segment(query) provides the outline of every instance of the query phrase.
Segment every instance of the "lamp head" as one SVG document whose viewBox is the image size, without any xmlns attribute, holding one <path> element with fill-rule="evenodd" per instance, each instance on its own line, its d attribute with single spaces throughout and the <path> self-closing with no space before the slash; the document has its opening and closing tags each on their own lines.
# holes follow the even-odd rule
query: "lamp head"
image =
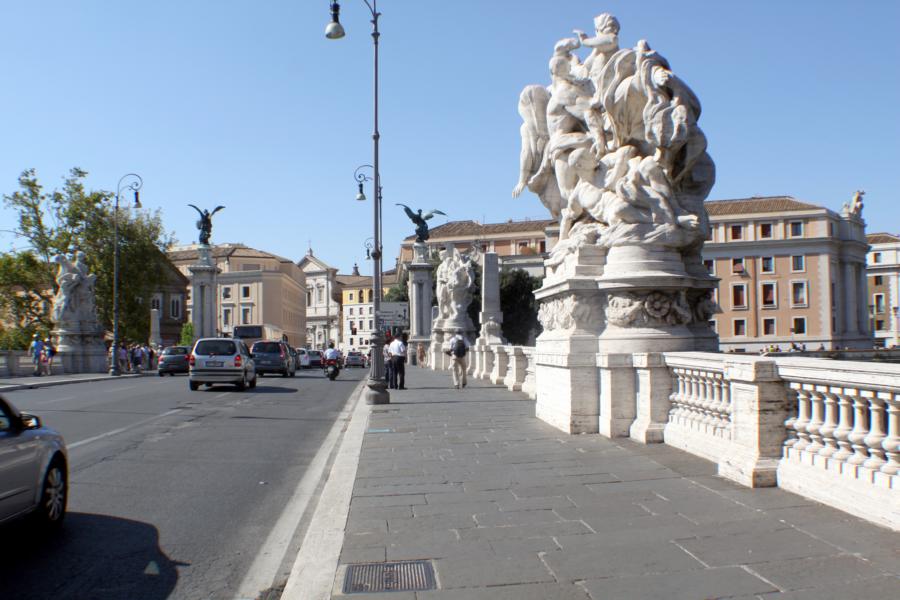
<svg viewBox="0 0 900 600">
<path fill-rule="evenodd" d="M 339 4 L 336 0 L 331 3 L 331 10 L 332 20 L 326 27 L 325 34 L 327 39 L 339 39 L 345 37 L 345 31 L 339 21 L 339 14 L 340 8 Z"/>
<path fill-rule="evenodd" d="M 359 181 L 358 188 L 359 190 L 357 195 L 356 198 L 357 201 L 364 201 L 367 199 L 364 193 L 363 188 L 363 183 Z"/>
<path fill-rule="evenodd" d="M 134 207 L 137 209 L 143 208 L 140 202 L 139 194 L 139 191 L 135 189 L 134 196 Z"/>
</svg>

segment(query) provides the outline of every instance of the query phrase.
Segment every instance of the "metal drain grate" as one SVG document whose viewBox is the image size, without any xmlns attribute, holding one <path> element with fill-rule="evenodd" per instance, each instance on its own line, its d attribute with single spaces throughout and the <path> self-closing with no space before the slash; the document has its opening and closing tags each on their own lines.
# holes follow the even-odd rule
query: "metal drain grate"
<svg viewBox="0 0 900 600">
<path fill-rule="evenodd" d="M 404 562 L 351 564 L 347 566 L 343 587 L 343 594 L 405 591 L 419 591 L 436 589 L 436 583 L 431 562 L 427 560 L 417 560 Z"/>
</svg>

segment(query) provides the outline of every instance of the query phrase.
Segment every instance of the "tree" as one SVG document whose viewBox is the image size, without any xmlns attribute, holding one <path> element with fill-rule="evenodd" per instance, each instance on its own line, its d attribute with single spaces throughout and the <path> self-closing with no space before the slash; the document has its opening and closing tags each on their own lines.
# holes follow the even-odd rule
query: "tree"
<svg viewBox="0 0 900 600">
<path fill-rule="evenodd" d="M 18 180 L 20 190 L 4 196 L 4 204 L 18 214 L 18 227 L 11 233 L 28 242 L 28 249 L 19 253 L 18 259 L 8 254 L 3 255 L 6 261 L 18 260 L 25 268 L 10 280 L 0 279 L 0 296 L 25 288 L 37 281 L 44 290 L 55 293 L 54 270 L 50 261 L 53 255 L 77 249 L 84 251 L 91 272 L 97 275 L 96 287 L 98 316 L 102 325 L 111 330 L 113 308 L 114 216 L 114 194 L 106 191 L 87 191 L 83 184 L 88 172 L 73 167 L 60 190 L 45 192 L 34 169 L 24 170 Z M 120 206 L 118 218 L 120 255 L 119 279 L 120 335 L 123 339 L 145 340 L 149 334 L 150 296 L 166 278 L 166 259 L 164 251 L 172 239 L 164 231 L 159 213 L 133 212 Z M 45 326 L 50 324 L 46 313 L 49 305 L 45 302 L 43 317 L 38 321 Z M 23 318 L 16 321 L 17 328 L 26 328 L 29 322 Z M 32 297 L 33 303 L 48 299 Z"/>
<path fill-rule="evenodd" d="M 383 298 L 385 302 L 409 302 L 408 283 L 409 275 L 408 270 L 404 269 L 401 279 L 387 291 Z"/>
<path fill-rule="evenodd" d="M 510 344 L 519 345 L 524 345 L 531 342 L 533 333 L 539 329 L 536 306 L 533 291 L 539 288 L 541 284 L 541 280 L 520 269 L 502 272 L 500 276 L 500 300 L 503 317 L 502 330 L 504 336 Z"/>
<path fill-rule="evenodd" d="M 192 346 L 194 341 L 194 330 L 192 322 L 185 322 L 182 327 L 180 334 L 179 345 L 186 346 Z"/>
</svg>

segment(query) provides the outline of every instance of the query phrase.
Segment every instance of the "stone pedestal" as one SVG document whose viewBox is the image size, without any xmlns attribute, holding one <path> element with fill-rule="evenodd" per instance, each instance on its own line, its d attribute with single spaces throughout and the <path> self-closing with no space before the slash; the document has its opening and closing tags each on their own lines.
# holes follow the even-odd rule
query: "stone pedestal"
<svg viewBox="0 0 900 600">
<path fill-rule="evenodd" d="M 191 317 L 194 331 L 194 339 L 217 336 L 217 276 L 221 271 L 216 267 L 211 255 L 211 248 L 207 245 L 200 245 L 198 249 L 199 254 L 197 263 L 187 267 L 191 273 L 192 309 Z"/>
<path fill-rule="evenodd" d="M 500 345 L 493 345 L 491 348 L 494 355 L 494 359 L 492 368 L 490 372 L 489 379 L 491 383 L 496 385 L 503 384 L 507 373 L 509 358 L 507 351 L 507 347 Z"/>
<path fill-rule="evenodd" d="M 409 276 L 408 285 L 410 320 L 409 354 L 412 364 L 417 364 L 419 349 L 423 345 L 427 354 L 432 327 L 432 265 L 428 262 L 427 245 L 420 243 L 413 243 L 413 260 L 408 267 Z"/>
<path fill-rule="evenodd" d="M 162 348 L 162 340 L 160 330 L 160 311 L 157 309 L 151 309 L 150 314 L 150 345 L 157 348 Z"/>
<path fill-rule="evenodd" d="M 54 362 L 62 367 L 64 373 L 104 373 L 108 371 L 107 360 L 107 353 L 104 342 L 102 329 L 95 323 L 86 323 L 80 324 L 66 323 L 51 332 L 57 352 Z"/>
</svg>

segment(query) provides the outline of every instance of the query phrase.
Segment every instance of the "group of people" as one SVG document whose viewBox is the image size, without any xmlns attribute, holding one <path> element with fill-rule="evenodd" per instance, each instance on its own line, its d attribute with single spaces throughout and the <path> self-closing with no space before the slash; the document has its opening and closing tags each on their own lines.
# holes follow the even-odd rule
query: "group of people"
<svg viewBox="0 0 900 600">
<path fill-rule="evenodd" d="M 34 334 L 32 341 L 29 347 L 29 351 L 34 367 L 33 376 L 50 375 L 54 357 L 58 351 L 52 344 L 49 338 L 41 339 L 38 334 Z"/>
<path fill-rule="evenodd" d="M 139 373 L 146 369 L 151 369 L 155 368 L 156 353 L 152 347 L 145 344 L 127 344 L 123 342 L 119 346 L 115 351 L 110 346 L 109 357 L 111 362 L 115 358 L 120 372 L 126 372 Z"/>
<path fill-rule="evenodd" d="M 408 344 L 408 334 L 404 333 L 383 346 L 383 355 L 385 367 L 385 381 L 390 389 L 406 389 L 405 382 L 405 365 L 407 361 Z"/>
</svg>

